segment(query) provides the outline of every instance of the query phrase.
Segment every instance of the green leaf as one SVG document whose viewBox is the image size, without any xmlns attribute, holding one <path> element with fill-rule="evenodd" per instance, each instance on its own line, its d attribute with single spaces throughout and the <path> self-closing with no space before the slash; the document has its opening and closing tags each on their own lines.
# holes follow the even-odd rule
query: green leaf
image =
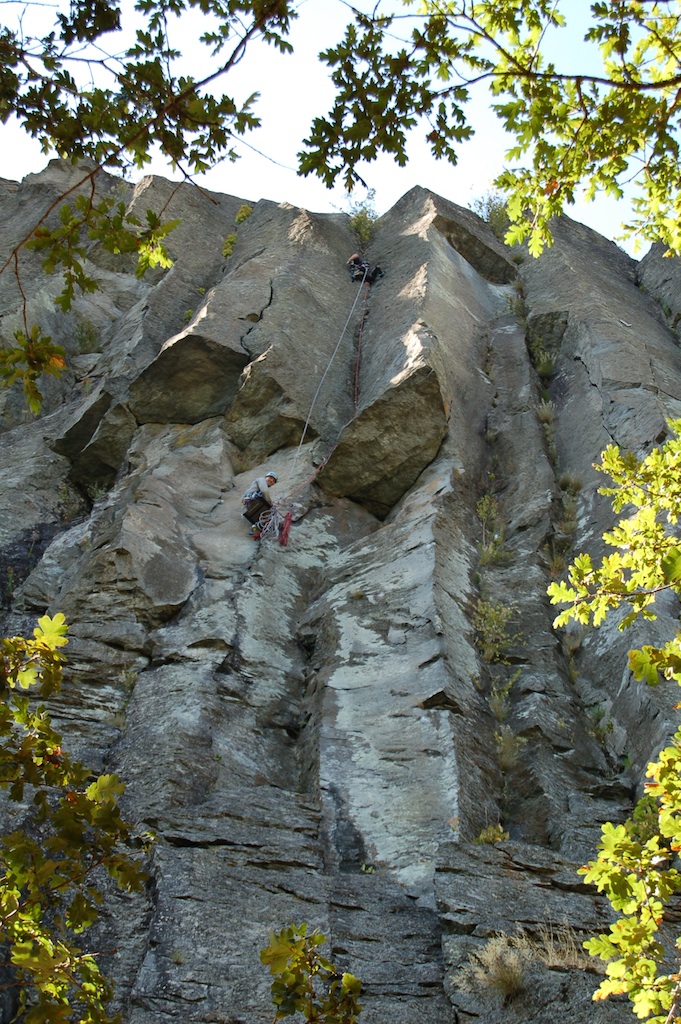
<svg viewBox="0 0 681 1024">
<path fill-rule="evenodd" d="M 673 584 L 681 582 L 681 548 L 676 548 L 665 553 L 661 560 L 661 568 L 664 581 L 667 584 Z"/>
<path fill-rule="evenodd" d="M 66 624 L 64 614 L 58 613 L 52 618 L 46 615 L 41 617 L 38 621 L 38 626 L 34 631 L 34 636 L 38 639 L 44 640 L 50 648 L 55 649 L 68 643 L 68 641 L 65 635 L 68 628 Z"/>
</svg>

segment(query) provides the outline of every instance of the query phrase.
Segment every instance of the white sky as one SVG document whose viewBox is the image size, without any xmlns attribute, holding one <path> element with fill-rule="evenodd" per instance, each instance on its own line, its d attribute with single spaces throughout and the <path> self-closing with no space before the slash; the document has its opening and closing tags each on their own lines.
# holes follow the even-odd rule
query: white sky
<svg viewBox="0 0 681 1024">
<path fill-rule="evenodd" d="M 342 184 L 329 192 L 317 177 L 299 178 L 296 173 L 296 155 L 315 115 L 327 114 L 333 98 L 327 68 L 316 60 L 319 51 L 339 41 L 350 15 L 341 0 L 300 0 L 300 16 L 290 37 L 296 53 L 285 57 L 266 45 L 253 46 L 237 69 L 232 70 L 222 86 L 239 100 L 258 90 L 262 96 L 255 108 L 263 123 L 262 128 L 248 134 L 245 140 L 266 155 L 260 155 L 242 143 L 236 144 L 243 157 L 235 163 L 225 162 L 197 179 L 205 187 L 251 200 L 266 199 L 291 203 L 315 211 L 346 210 L 348 202 Z M 458 167 L 434 159 L 422 138 L 425 133 L 415 128 L 410 139 L 408 166 L 401 168 L 388 156 L 359 169 L 369 187 L 375 189 L 375 208 L 381 215 L 414 185 L 423 186 L 460 205 L 469 206 L 473 199 L 488 191 L 503 165 L 504 152 L 510 143 L 493 113 L 488 109 L 485 92 L 471 107 L 471 121 L 477 131 L 473 139 L 461 147 Z M 45 166 L 48 159 L 16 123 L 0 124 L 0 176 L 16 180 Z M 616 237 L 628 211 L 624 204 L 600 198 L 596 203 L 578 204 L 566 212 L 610 238 Z M 203 23 L 182 21 L 181 49 L 192 52 L 191 39 L 203 30 Z M 39 8 L 40 26 L 31 25 L 33 32 L 49 30 L 55 12 L 47 6 Z M 154 162 L 146 173 L 177 177 L 161 160 Z M 588 0 L 570 0 L 571 14 L 583 7 L 583 18 L 588 10 Z M 4 4 L 7 23 L 12 24 L 14 4 Z M 579 45 L 579 33 L 573 33 L 570 50 Z M 354 197 L 361 200 L 365 194 L 360 188 Z M 632 253 L 632 244 L 619 243 Z"/>
</svg>

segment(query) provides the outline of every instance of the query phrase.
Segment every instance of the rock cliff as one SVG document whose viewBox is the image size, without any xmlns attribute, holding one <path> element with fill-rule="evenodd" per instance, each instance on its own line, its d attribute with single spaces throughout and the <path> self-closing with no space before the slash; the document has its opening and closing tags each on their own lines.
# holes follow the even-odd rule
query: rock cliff
<svg viewBox="0 0 681 1024">
<path fill-rule="evenodd" d="M 269 977 L 257 958 L 270 929 L 305 920 L 329 936 L 331 957 L 363 979 L 366 1024 L 443 1024 L 454 1021 L 628 1021 L 627 1004 L 591 1004 L 597 981 L 569 948 L 607 922 L 607 905 L 584 885 L 574 869 L 594 854 L 602 821 L 621 819 L 639 794 L 644 766 L 670 733 L 675 692 L 637 685 L 626 670 L 626 651 L 643 637 L 610 623 L 595 632 L 556 634 L 545 588 L 577 550 L 597 552 L 612 515 L 592 464 L 609 441 L 642 455 L 666 436 L 666 418 L 681 415 L 679 267 L 654 249 L 639 265 L 596 233 L 565 218 L 555 228 L 555 244 L 538 262 L 506 249 L 474 214 L 422 189 L 414 189 L 377 223 L 367 255 L 387 272 L 370 290 L 350 283 L 343 264 L 357 244 L 349 219 L 258 201 L 227 259 L 221 249 L 244 199 L 205 193 L 154 178 L 135 187 L 107 178 L 98 187 L 118 190 L 132 207 L 162 209 L 183 223 L 169 238 L 174 267 L 138 280 L 127 257 L 112 258 L 93 245 L 88 257 L 103 287 L 62 316 L 51 305 L 59 283 L 41 276 L 35 255 L 21 254 L 21 273 L 30 313 L 68 350 L 69 368 L 62 380 L 46 382 L 44 414 L 32 420 L 15 390 L 0 392 L 0 577 L 4 634 L 30 630 L 37 615 L 62 611 L 71 625 L 67 687 L 52 712 L 71 749 L 94 767 L 118 771 L 126 784 L 125 813 L 157 831 L 147 891 L 141 896 L 114 895 L 103 928 L 125 1024 L 270 1022 Z M 73 169 L 58 163 L 20 183 L 0 181 L 1 248 L 6 254 L 72 179 Z M 275 469 L 281 510 L 294 512 L 288 546 L 249 539 L 240 499 L 252 478 Z M 522 933 L 539 945 L 512 1000 L 470 968 L 493 936 Z M 17 281 L 0 275 L 0 334 L 10 337 L 22 310 Z M 666 637 L 679 621 L 671 600 L 652 628 Z M 511 838 L 496 846 L 472 841 L 500 822 Z"/>
</svg>

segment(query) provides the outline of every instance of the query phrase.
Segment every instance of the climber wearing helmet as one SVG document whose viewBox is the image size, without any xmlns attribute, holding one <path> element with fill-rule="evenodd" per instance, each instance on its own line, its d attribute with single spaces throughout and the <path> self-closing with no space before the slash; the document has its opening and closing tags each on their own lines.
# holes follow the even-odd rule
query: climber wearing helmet
<svg viewBox="0 0 681 1024">
<path fill-rule="evenodd" d="M 273 471 L 267 471 L 264 475 L 255 479 L 244 494 L 242 498 L 243 514 L 252 525 L 250 533 L 254 539 L 258 539 L 260 535 L 260 530 L 258 525 L 261 515 L 272 508 L 272 498 L 270 490 L 278 480 L 278 474 Z"/>
</svg>

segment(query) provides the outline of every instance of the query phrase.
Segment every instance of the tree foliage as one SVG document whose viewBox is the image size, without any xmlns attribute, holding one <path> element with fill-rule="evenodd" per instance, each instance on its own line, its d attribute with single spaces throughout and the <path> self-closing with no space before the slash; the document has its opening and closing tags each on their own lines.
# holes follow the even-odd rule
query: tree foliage
<svg viewBox="0 0 681 1024">
<path fill-rule="evenodd" d="M 260 951 L 261 962 L 268 965 L 274 978 L 271 987 L 272 1000 L 276 1008 L 275 1021 L 299 1013 L 311 1024 L 355 1024 L 362 1009 L 358 1001 L 362 984 L 353 974 L 339 972 L 318 950 L 327 940 L 316 928 L 308 937 L 307 924 L 289 926 L 278 933 L 271 932 L 269 945 Z"/>
<path fill-rule="evenodd" d="M 2 27 L 0 74 L 0 118 L 16 114 L 29 133 L 49 149 L 68 159 L 89 158 L 98 166 L 113 168 L 144 167 L 151 159 L 150 150 L 155 144 L 175 164 L 196 173 L 206 170 L 221 156 L 236 157 L 232 140 L 260 122 L 252 111 L 256 93 L 239 102 L 229 95 L 214 95 L 207 87 L 237 64 L 254 38 L 260 37 L 284 52 L 292 50 L 286 38 L 294 14 L 285 0 L 138 0 L 135 6 L 144 19 L 119 56 L 106 42 L 124 29 L 121 4 L 85 0 L 72 0 L 68 14 L 58 12 L 53 30 L 41 37 L 24 35 L 22 24 Z M 205 30 L 198 40 L 207 48 L 206 73 L 201 79 L 182 76 L 174 70 L 181 53 L 172 43 L 169 29 L 171 20 L 194 8 L 205 16 Z M 86 65 L 88 82 L 77 68 Z"/>
<path fill-rule="evenodd" d="M 556 617 L 556 626 L 565 625 L 571 618 L 581 623 L 599 625 L 609 613 L 624 605 L 625 612 L 618 626 L 624 630 L 639 618 L 655 619 L 652 608 L 659 593 L 670 589 L 681 594 L 681 547 L 677 527 L 681 511 L 681 420 L 671 420 L 668 425 L 675 434 L 662 447 L 654 449 L 643 461 L 611 444 L 603 453 L 601 465 L 595 467 L 612 477 L 615 486 L 602 488 L 601 493 L 611 496 L 614 510 L 618 514 L 627 506 L 634 507 L 634 513 L 623 517 L 612 530 L 604 534 L 604 541 L 615 550 L 595 566 L 589 554 L 580 554 L 569 568 L 568 582 L 551 583 L 548 592 L 553 603 L 569 606 Z M 630 652 L 630 666 L 636 678 L 654 686 L 662 677 L 681 683 L 681 640 L 676 636 L 661 648 L 649 646 Z"/>
<path fill-rule="evenodd" d="M 632 819 L 620 825 L 604 824 L 597 859 L 580 869 L 580 874 L 605 894 L 618 916 L 607 932 L 585 942 L 588 952 L 607 962 L 606 975 L 593 997 L 599 1001 L 612 995 L 627 994 L 637 1017 L 643 1019 L 652 1018 L 651 1024 L 669 1024 L 680 1019 L 681 985 L 681 939 L 665 919 L 665 913 L 681 892 L 681 873 L 678 869 L 678 852 L 681 848 L 681 732 L 679 728 L 670 746 L 661 751 L 658 760 L 648 765 L 645 799 L 656 798 L 655 824 L 651 834 L 645 841 L 632 832 Z"/>
<path fill-rule="evenodd" d="M 536 256 L 550 239 L 549 220 L 574 200 L 578 187 L 584 184 L 588 199 L 602 193 L 621 198 L 624 183 L 636 179 L 638 190 L 628 231 L 665 242 L 671 250 L 681 253 L 681 188 L 678 176 L 681 69 L 681 14 L 678 3 L 650 0 L 600 0 L 592 4 L 585 37 L 577 48 L 566 36 L 567 26 L 584 14 L 566 0 L 405 0 L 402 11 L 391 15 L 357 13 L 341 42 L 320 55 L 330 68 L 337 96 L 328 116 L 316 118 L 299 159 L 302 174 L 318 174 L 329 186 L 341 175 L 350 189 L 361 178 L 357 168 L 382 152 L 392 154 L 399 165 L 407 163 L 407 132 L 424 118 L 431 154 L 456 164 L 460 145 L 475 132 L 465 108 L 474 88 L 483 85 L 490 89 L 493 109 L 514 141 L 508 153 L 509 167 L 497 179 L 495 185 L 509 196 L 507 242 L 526 240 Z"/>
<path fill-rule="evenodd" d="M 26 403 L 31 412 L 37 414 L 41 409 L 43 397 L 38 385 L 39 378 L 44 374 L 59 376 L 66 365 L 64 348 L 53 344 L 50 335 L 44 335 L 39 325 L 33 324 L 27 332 L 18 328 L 14 335 L 15 345 L 0 354 L 0 378 L 5 386 L 10 386 L 17 381 L 21 381 Z"/>
<path fill-rule="evenodd" d="M 0 938 L 5 956 L 6 988 L 15 989 L 17 1011 L 28 1024 L 61 1024 L 69 1021 L 81 1024 L 106 1024 L 114 1019 L 106 1012 L 113 988 L 92 953 L 84 952 L 75 939 L 96 922 L 103 897 L 100 885 L 105 872 L 127 891 L 140 889 L 146 876 L 136 852 L 142 848 L 142 840 L 122 818 L 117 800 L 124 788 L 115 774 L 95 776 L 63 749 L 61 737 L 53 728 L 44 704 L 35 704 L 34 695 L 45 700 L 58 693 L 62 678 L 62 648 L 67 642 L 64 616 L 42 617 L 31 638 L 11 637 L 0 640 L 0 787 L 8 793 L 9 801 L 23 805 L 14 815 L 19 826 L 0 839 Z M 33 808 L 25 816 L 24 803 Z"/>
<path fill-rule="evenodd" d="M 681 936 L 676 934 L 668 915 L 681 893 L 681 873 L 677 856 L 681 850 L 681 727 L 647 770 L 646 794 L 629 820 L 622 825 L 604 824 L 598 858 L 581 869 L 584 878 L 606 895 L 618 917 L 609 930 L 585 943 L 590 953 L 608 962 L 607 975 L 593 998 L 602 999 L 614 994 L 628 994 L 637 1017 L 661 1024 L 681 1020 Z M 611 445 L 603 453 L 599 469 L 610 476 L 614 484 L 600 490 L 611 497 L 615 513 L 627 512 L 603 538 L 612 550 L 596 566 L 588 554 L 580 554 L 569 568 L 568 582 L 552 583 L 548 590 L 552 603 L 568 605 L 554 620 L 557 627 L 572 620 L 597 626 L 618 609 L 624 612 L 618 624 L 622 631 L 638 620 L 655 618 L 654 605 L 658 594 L 670 590 L 681 596 L 681 538 L 677 527 L 681 513 L 681 420 L 668 422 L 674 435 L 642 460 Z M 629 652 L 629 666 L 636 678 L 654 686 L 663 678 L 681 683 L 681 630 L 661 647 L 646 646 Z"/>
</svg>

